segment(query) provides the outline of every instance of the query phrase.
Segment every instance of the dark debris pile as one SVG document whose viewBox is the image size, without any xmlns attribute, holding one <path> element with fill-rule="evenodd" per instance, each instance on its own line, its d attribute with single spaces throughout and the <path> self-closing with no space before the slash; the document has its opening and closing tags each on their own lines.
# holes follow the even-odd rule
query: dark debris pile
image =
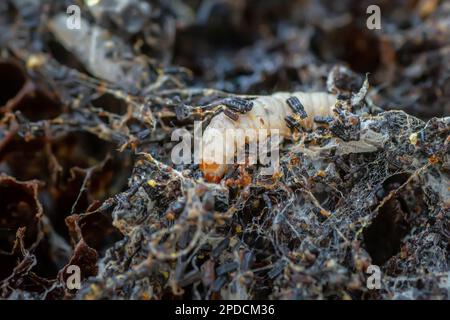
<svg viewBox="0 0 450 320">
<path fill-rule="evenodd" d="M 383 299 L 449 299 L 449 276 L 450 220 L 450 7 L 447 1 L 219 1 L 105 0 L 93 1 L 10 0 L 0 1 L 0 298 L 10 299 Z M 234 94 L 262 94 L 301 90 L 327 90 L 338 95 L 336 118 L 314 120 L 321 124 L 316 130 L 300 131 L 301 140 L 287 141 L 280 147 L 280 172 L 270 177 L 261 175 L 259 166 L 236 166 L 220 184 L 205 183 L 198 165 L 173 165 L 170 158 L 172 148 L 171 133 L 181 127 L 192 132 L 194 120 L 208 119 L 216 112 L 213 106 Z M 366 29 L 367 5 L 378 4 L 382 10 L 383 30 Z M 66 7 L 75 4 L 81 7 L 82 29 L 73 30 L 66 28 Z M 381 290 L 368 290 L 366 268 L 372 264 L 380 266 L 383 275 Z M 71 264 L 81 267 L 82 283 L 80 290 L 69 290 L 66 285 Z"/>
</svg>

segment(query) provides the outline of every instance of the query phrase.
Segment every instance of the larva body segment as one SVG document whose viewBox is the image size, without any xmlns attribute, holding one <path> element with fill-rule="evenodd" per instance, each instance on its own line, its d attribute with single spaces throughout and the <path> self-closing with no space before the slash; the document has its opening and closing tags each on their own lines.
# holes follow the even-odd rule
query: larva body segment
<svg viewBox="0 0 450 320">
<path fill-rule="evenodd" d="M 304 119 L 298 117 L 300 125 L 305 128 L 315 128 L 314 116 L 332 116 L 336 98 L 334 95 L 323 92 L 313 92 L 309 93 L 301 92 L 290 93 L 284 92 L 280 92 L 269 96 L 261 96 L 253 100 L 253 108 L 245 114 L 239 114 L 239 119 L 235 121 L 222 112 L 211 119 L 211 121 L 205 130 L 202 139 L 203 151 L 201 164 L 201 168 L 207 181 L 218 182 L 228 168 L 225 159 L 219 164 L 211 151 L 219 144 L 223 145 L 224 155 L 228 152 L 234 151 L 238 142 L 246 141 L 248 143 L 254 142 L 253 139 L 258 139 L 258 136 L 246 136 L 243 130 L 250 129 L 258 130 L 263 129 L 269 130 L 277 129 L 281 138 L 289 138 L 293 135 L 291 129 L 287 126 L 285 118 L 289 116 L 295 116 L 294 112 L 287 101 L 289 98 L 296 97 L 301 103 L 307 115 Z M 221 140 L 220 137 L 226 137 L 226 131 L 231 128 L 235 133 L 235 139 L 225 139 Z"/>
</svg>

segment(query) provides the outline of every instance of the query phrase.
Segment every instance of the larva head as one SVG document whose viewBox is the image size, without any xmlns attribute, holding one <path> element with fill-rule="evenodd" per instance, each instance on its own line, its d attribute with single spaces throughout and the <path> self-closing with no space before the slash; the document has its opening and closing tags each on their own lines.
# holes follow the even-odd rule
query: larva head
<svg viewBox="0 0 450 320">
<path fill-rule="evenodd" d="M 212 162 L 211 163 L 205 162 L 201 162 L 200 167 L 204 175 L 205 180 L 212 183 L 217 183 L 219 182 L 226 171 L 226 166 L 223 164 L 219 164 Z"/>
</svg>

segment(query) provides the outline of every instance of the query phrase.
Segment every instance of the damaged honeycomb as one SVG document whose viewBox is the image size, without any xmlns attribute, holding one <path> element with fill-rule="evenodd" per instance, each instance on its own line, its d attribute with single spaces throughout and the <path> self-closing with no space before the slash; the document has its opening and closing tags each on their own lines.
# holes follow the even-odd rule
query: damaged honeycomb
<svg viewBox="0 0 450 320">
<path fill-rule="evenodd" d="M 127 6 L 108 6 L 105 1 L 0 1 L 0 298 L 13 299 L 449 299 L 450 183 L 450 5 L 444 1 L 278 1 L 180 1 L 126 0 Z M 173 131 L 182 128 L 193 135 L 195 121 L 202 120 L 204 127 L 221 111 L 235 122 L 257 97 L 283 91 L 328 92 L 336 96 L 335 113 L 332 117 L 314 117 L 315 126 L 304 128 L 295 123 L 304 117 L 290 118 L 294 139 L 286 139 L 279 145 L 279 171 L 272 175 L 262 174 L 263 165 L 232 165 L 223 177 L 207 182 L 199 164 L 174 164 L 171 159 Z M 366 7 L 374 2 L 382 8 L 384 30 L 366 29 Z M 82 26 L 80 30 L 66 28 L 66 8 L 74 3 L 81 8 Z M 381 267 L 381 289 L 367 288 L 367 268 L 372 265 Z M 72 265 L 79 267 L 81 283 L 78 289 L 67 285 Z M 302 102 L 290 100 L 299 108 Z"/>
</svg>

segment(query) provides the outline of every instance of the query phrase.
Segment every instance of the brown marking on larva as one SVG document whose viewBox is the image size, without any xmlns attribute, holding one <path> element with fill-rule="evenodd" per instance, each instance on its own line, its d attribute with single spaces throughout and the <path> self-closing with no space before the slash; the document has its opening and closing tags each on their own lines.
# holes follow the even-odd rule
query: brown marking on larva
<svg viewBox="0 0 450 320">
<path fill-rule="evenodd" d="M 264 112 L 266 117 L 268 118 L 270 115 L 269 110 L 265 107 L 267 106 L 263 106 Z"/>
</svg>

